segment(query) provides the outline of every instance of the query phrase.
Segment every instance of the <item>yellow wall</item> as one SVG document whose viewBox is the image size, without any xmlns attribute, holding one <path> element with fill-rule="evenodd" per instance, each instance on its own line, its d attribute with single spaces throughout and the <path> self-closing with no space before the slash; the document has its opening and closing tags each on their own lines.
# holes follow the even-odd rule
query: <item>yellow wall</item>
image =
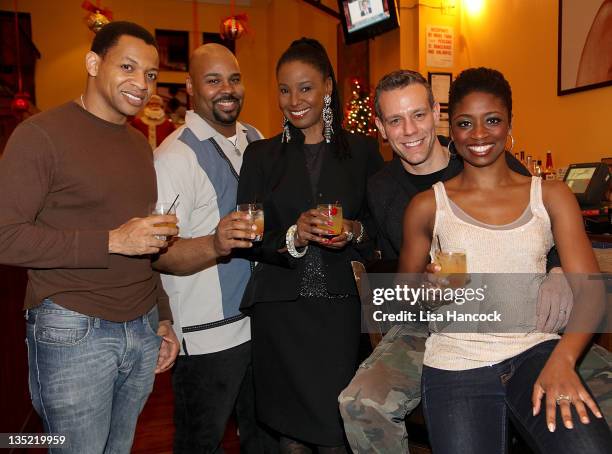
<svg viewBox="0 0 612 454">
<path fill-rule="evenodd" d="M 483 7 L 479 15 L 469 15 L 462 0 L 455 0 L 456 8 L 449 16 L 438 9 L 419 6 L 419 70 L 426 75 L 428 71 L 452 71 L 455 77 L 462 69 L 477 66 L 488 66 L 500 70 L 510 82 L 513 90 L 513 108 L 514 116 L 513 135 L 516 141 L 515 151 L 525 149 L 526 153 L 543 160 L 547 149 L 552 151 L 555 166 L 564 166 L 570 163 L 596 161 L 612 155 L 612 149 L 609 131 L 612 112 L 612 87 L 608 87 L 557 97 L 557 36 L 558 0 L 510 0 L 502 2 L 495 0 L 483 0 Z M 438 25 L 455 25 L 455 59 L 453 68 L 427 68 L 425 57 L 425 28 L 427 24 Z M 417 1 L 403 1 L 404 10 Z M 434 5 L 439 2 L 428 0 L 427 4 Z M 402 52 L 411 52 L 403 46 Z"/>
<path fill-rule="evenodd" d="M 337 47 L 336 34 L 337 20 L 300 0 L 271 0 L 267 9 L 268 31 L 267 50 L 269 54 L 269 65 L 264 74 L 268 78 L 269 98 L 267 106 L 269 113 L 271 134 L 275 134 L 281 131 L 282 115 L 279 110 L 275 74 L 275 68 L 278 59 L 291 42 L 302 37 L 312 37 L 318 39 L 326 49 L 334 69 L 337 74 Z"/>
<path fill-rule="evenodd" d="M 251 0 L 249 7 L 236 6 L 236 12 L 247 12 L 252 33 L 238 40 L 236 47 L 246 89 L 246 99 L 241 119 L 256 126 L 267 136 L 279 133 L 281 117 L 278 111 L 274 70 L 276 61 L 292 40 L 307 36 L 319 39 L 328 51 L 332 64 L 336 65 L 336 20 L 299 0 Z M 93 36 L 84 23 L 86 12 L 81 7 L 82 0 L 19 0 L 19 11 L 31 12 L 33 39 L 42 56 L 36 67 L 37 106 L 43 111 L 71 99 L 76 99 L 82 93 L 85 83 L 84 56 L 88 50 Z M 153 32 L 156 28 L 193 31 L 192 3 L 184 0 L 103 0 L 102 5 L 112 10 L 115 20 L 128 20 L 136 22 Z M 220 20 L 230 14 L 229 2 L 225 5 L 198 3 L 199 34 L 197 38 L 199 43 L 202 32 L 218 32 Z M 161 72 L 160 82 L 184 82 L 185 74 Z M 13 0 L 0 0 L 0 10 L 13 11 Z"/>
<path fill-rule="evenodd" d="M 607 133 L 612 115 L 612 87 L 608 87 L 557 97 L 557 38 L 558 0 L 481 0 L 482 8 L 478 14 L 468 13 L 464 0 L 399 0 L 400 29 L 370 40 L 370 75 L 372 87 L 383 74 L 400 67 L 419 70 L 425 77 L 430 72 L 452 72 L 455 78 L 463 69 L 476 66 L 488 66 L 500 70 L 510 82 L 513 90 L 513 99 L 515 151 L 523 150 L 544 161 L 546 150 L 552 150 L 555 166 L 564 166 L 576 162 L 598 161 L 612 155 L 612 141 Z M 454 30 L 454 60 L 451 68 L 428 67 L 426 57 L 426 25 L 452 26 Z M 442 10 L 441 5 L 454 5 L 454 8 Z M 390 157 L 390 151 L 383 147 L 386 159 Z"/>
<path fill-rule="evenodd" d="M 462 69 L 473 66 L 490 66 L 501 70 L 511 83 L 514 95 L 514 134 L 517 148 L 544 159 L 545 150 L 552 149 L 556 167 L 575 162 L 595 161 L 612 154 L 608 131 L 612 110 L 612 86 L 560 97 L 556 96 L 558 0 L 482 0 L 484 7 L 478 16 L 468 14 L 461 0 L 400 0 L 401 28 L 370 40 L 370 77 L 372 87 L 383 74 L 400 67 L 417 69 L 426 75 L 428 71 L 450 71 L 456 76 Z M 248 14 L 253 33 L 237 40 L 237 55 L 243 71 L 247 97 L 241 119 L 252 123 L 268 136 L 279 133 L 281 116 L 278 110 L 274 70 L 277 59 L 292 40 L 304 36 L 312 36 L 320 40 L 327 49 L 334 67 L 336 63 L 336 20 L 300 0 L 251 0 L 249 7 L 236 7 Z M 19 0 L 19 9 L 32 14 L 33 38 L 42 55 L 36 70 L 38 105 L 44 111 L 82 93 L 85 81 L 83 58 L 93 36 L 83 23 L 85 11 L 80 8 L 81 0 Z M 101 3 L 112 10 L 116 19 L 136 21 L 152 31 L 156 28 L 193 30 L 192 3 L 184 0 L 106 0 Z M 428 24 L 455 26 L 455 58 L 453 68 L 427 68 L 425 53 L 425 29 Z M 199 30 L 216 32 L 221 18 L 229 15 L 229 6 L 199 3 Z M 160 81 L 182 81 L 183 75 L 179 73 L 164 73 Z M 0 0 L 0 9 L 13 10 L 13 0 Z M 442 4 L 456 4 L 454 9 L 443 11 L 438 7 Z"/>
</svg>

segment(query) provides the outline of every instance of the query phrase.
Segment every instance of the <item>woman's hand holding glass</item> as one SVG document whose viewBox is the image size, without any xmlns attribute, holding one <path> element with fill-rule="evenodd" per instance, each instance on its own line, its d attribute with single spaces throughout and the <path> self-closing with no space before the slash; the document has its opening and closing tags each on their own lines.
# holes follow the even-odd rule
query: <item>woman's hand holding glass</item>
<svg viewBox="0 0 612 454">
<path fill-rule="evenodd" d="M 342 226 L 342 233 L 334 236 L 333 228 L 333 222 L 331 218 L 317 209 L 310 209 L 300 215 L 296 223 L 297 227 L 295 238 L 295 247 L 303 247 L 312 242 L 334 249 L 342 249 L 354 236 L 354 221 L 343 219 Z"/>
<path fill-rule="evenodd" d="M 341 249 L 351 242 L 359 232 L 359 228 L 355 228 L 356 221 L 349 220 L 343 219 L 342 234 L 333 237 L 326 243 L 323 244 L 334 249 Z"/>
</svg>

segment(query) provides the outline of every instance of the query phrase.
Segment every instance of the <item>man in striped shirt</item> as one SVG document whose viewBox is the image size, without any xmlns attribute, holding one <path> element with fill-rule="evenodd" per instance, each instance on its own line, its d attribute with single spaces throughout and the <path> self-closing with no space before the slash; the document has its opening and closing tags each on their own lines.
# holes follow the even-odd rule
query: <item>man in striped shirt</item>
<svg viewBox="0 0 612 454">
<path fill-rule="evenodd" d="M 260 139 L 261 135 L 255 128 L 237 121 L 242 106 L 244 91 L 238 62 L 229 50 L 217 44 L 207 44 L 197 49 L 192 56 L 186 85 L 195 109 L 187 112 L 185 124 L 166 139 L 155 152 L 159 200 L 172 200 L 179 194 L 178 214 L 180 235 L 158 259 L 156 267 L 167 274 L 161 276 L 167 290 L 174 319 L 174 328 L 182 346 L 173 377 L 176 434 L 174 445 L 174 453 L 216 452 L 222 439 L 228 418 L 235 409 L 243 452 L 263 452 L 255 417 L 251 364 L 250 321 L 239 309 L 242 295 L 250 274 L 250 263 L 246 260 L 232 256 L 232 248 L 249 248 L 254 237 L 252 219 L 247 215 L 235 211 L 238 177 L 244 151 L 249 142 Z"/>
</svg>

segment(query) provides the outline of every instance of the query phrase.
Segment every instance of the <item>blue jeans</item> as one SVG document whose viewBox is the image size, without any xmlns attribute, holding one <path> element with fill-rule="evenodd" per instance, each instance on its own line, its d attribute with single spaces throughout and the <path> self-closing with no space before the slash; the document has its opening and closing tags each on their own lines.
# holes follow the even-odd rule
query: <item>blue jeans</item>
<svg viewBox="0 0 612 454">
<path fill-rule="evenodd" d="M 129 322 L 112 322 L 84 315 L 64 308 L 47 299 L 41 305 L 26 312 L 30 391 L 34 407 L 43 420 L 45 431 L 67 436 L 69 448 L 56 452 L 77 454 L 130 453 L 137 419 L 153 387 L 154 375 L 161 339 L 156 333 L 157 321 L 157 308 L 152 309 L 149 313 Z"/>
<path fill-rule="evenodd" d="M 534 383 L 558 341 L 549 341 L 538 345 L 514 357 L 493 366 L 461 371 L 448 371 L 424 366 L 422 380 L 422 399 L 431 445 L 435 454 L 458 453 L 485 454 L 506 453 L 507 449 L 508 417 L 512 420 L 518 431 L 534 452 L 543 453 L 587 453 L 592 454 L 612 452 L 612 436 L 605 420 L 596 418 L 588 409 L 590 424 L 582 424 L 572 405 L 573 429 L 565 429 L 557 409 L 556 432 L 550 433 L 546 425 L 544 404 L 539 415 L 534 417 L 532 413 L 531 397 Z"/>
</svg>

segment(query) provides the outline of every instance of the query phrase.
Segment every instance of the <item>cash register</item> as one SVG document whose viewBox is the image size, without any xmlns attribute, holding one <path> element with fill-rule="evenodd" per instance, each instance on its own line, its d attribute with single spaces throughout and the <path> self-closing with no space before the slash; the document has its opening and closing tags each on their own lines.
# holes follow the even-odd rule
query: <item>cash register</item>
<svg viewBox="0 0 612 454">
<path fill-rule="evenodd" d="M 594 234 L 612 234 L 610 212 L 610 204 L 606 197 L 607 191 L 610 185 L 610 171 L 608 165 L 603 162 L 589 163 L 571 164 L 568 168 L 565 174 L 564 181 L 576 197 L 582 211 L 587 232 Z"/>
</svg>

